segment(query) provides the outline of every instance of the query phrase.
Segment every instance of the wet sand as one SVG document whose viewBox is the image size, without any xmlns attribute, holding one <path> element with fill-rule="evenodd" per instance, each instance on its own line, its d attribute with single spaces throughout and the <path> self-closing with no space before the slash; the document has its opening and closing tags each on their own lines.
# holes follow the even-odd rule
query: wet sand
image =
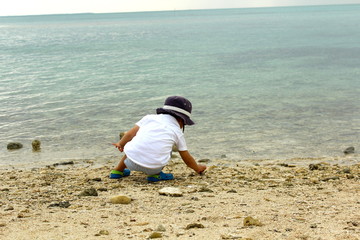
<svg viewBox="0 0 360 240">
<path fill-rule="evenodd" d="M 29 170 L 0 170 L 0 239 L 145 239 L 158 237 L 164 239 L 300 239 L 330 240 L 335 239 L 360 239 L 360 164 L 338 165 L 332 162 L 315 163 L 310 165 L 293 165 L 285 162 L 268 164 L 236 164 L 214 159 L 210 160 L 207 172 L 201 176 L 196 174 L 176 157 L 163 171 L 173 173 L 176 179 L 172 181 L 148 183 L 144 174 L 132 171 L 131 176 L 118 180 L 108 179 L 107 175 L 118 159 L 99 165 L 94 163 L 51 166 Z M 166 187 L 176 188 L 181 193 L 176 196 L 159 194 L 159 191 Z M 129 201 L 125 204 L 114 204 L 109 201 L 114 196 L 122 196 Z"/>
</svg>

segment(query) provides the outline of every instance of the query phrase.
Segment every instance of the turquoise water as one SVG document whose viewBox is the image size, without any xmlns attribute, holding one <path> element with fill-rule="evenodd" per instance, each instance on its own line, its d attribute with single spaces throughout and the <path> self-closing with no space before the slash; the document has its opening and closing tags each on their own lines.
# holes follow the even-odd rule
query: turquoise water
<svg viewBox="0 0 360 240">
<path fill-rule="evenodd" d="M 360 62 L 360 5 L 266 8 L 103 14 L 81 14 L 13 17 L 0 17 L 0 165 L 15 166 L 19 164 L 50 163 L 66 159 L 105 159 L 120 155 L 110 144 L 118 139 L 118 133 L 127 130 L 144 115 L 154 113 L 156 108 L 162 106 L 165 98 L 170 95 L 183 95 L 192 101 L 195 125 L 187 128 L 185 132 L 190 152 L 197 158 L 225 158 L 236 161 L 251 159 L 276 159 L 338 157 L 346 147 L 353 146 L 359 150 L 360 116 L 359 112 Z M 7 151 L 6 144 L 12 141 L 23 142 L 24 148 L 18 151 Z M 42 152 L 36 153 L 31 152 L 31 142 L 34 138 L 42 141 Z"/>
</svg>

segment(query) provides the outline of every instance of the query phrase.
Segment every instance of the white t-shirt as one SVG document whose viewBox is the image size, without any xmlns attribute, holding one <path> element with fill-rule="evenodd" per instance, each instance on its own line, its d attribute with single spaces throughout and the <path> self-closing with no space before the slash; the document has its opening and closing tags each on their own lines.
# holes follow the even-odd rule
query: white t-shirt
<svg viewBox="0 0 360 240">
<path fill-rule="evenodd" d="M 186 151 L 187 149 L 185 138 L 177 120 L 172 116 L 168 114 L 160 114 L 156 115 L 147 115 L 135 124 L 140 127 L 135 137 L 124 146 L 124 151 L 128 158 L 140 165 L 147 168 L 158 168 L 163 167 L 167 164 L 171 157 L 172 146 L 175 144 L 179 151 Z"/>
</svg>

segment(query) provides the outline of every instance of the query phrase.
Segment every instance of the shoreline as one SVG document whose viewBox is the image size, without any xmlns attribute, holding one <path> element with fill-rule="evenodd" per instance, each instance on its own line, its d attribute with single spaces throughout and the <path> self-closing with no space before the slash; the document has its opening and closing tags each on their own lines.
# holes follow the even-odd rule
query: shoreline
<svg viewBox="0 0 360 240">
<path fill-rule="evenodd" d="M 301 166 L 286 163 L 278 164 L 265 163 L 237 164 L 223 160 L 210 160 L 208 169 L 204 175 L 197 175 L 178 158 L 173 158 L 164 171 L 173 173 L 176 180 L 153 183 L 147 183 L 145 174 L 133 171 L 131 176 L 117 180 L 106 178 L 114 163 L 110 161 L 101 166 L 90 163 L 86 166 L 76 163 L 72 165 L 42 167 L 37 169 L 16 169 L 0 170 L 1 183 L 0 190 L 0 239 L 146 239 L 157 236 L 166 239 L 324 239 L 360 239 L 360 163 L 349 165 L 342 165 L 324 162 L 313 162 L 313 168 L 309 165 Z M 181 196 L 160 195 L 160 190 L 166 187 L 175 188 L 181 192 Z M 111 197 L 120 195 L 131 199 L 128 204 L 114 204 L 110 202 Z M 97 196 L 80 196 L 89 189 L 95 190 Z"/>
<path fill-rule="evenodd" d="M 269 158 L 265 159 L 253 158 L 249 158 L 241 159 L 237 161 L 233 159 L 225 157 L 224 158 L 206 159 L 205 160 L 209 160 L 210 165 L 217 164 L 224 164 L 228 166 L 255 165 L 268 165 L 289 164 L 299 166 L 305 166 L 314 163 L 326 162 L 330 164 L 349 165 L 360 163 L 360 155 L 356 152 L 351 154 L 347 154 L 332 156 L 304 157 L 279 158 L 275 159 Z M 14 169 L 25 170 L 38 169 L 57 165 L 58 166 L 65 165 L 69 162 L 73 162 L 75 166 L 88 167 L 97 167 L 106 166 L 110 164 L 116 165 L 123 154 L 117 155 L 108 155 L 103 157 L 87 158 L 75 158 L 71 157 L 63 158 L 56 157 L 50 161 L 47 157 L 40 160 L 20 163 L 0 163 L 0 171 L 9 170 L 16 170 Z M 179 158 L 178 153 L 174 152 L 172 158 L 173 159 Z M 195 158 L 198 162 L 205 159 Z"/>
</svg>

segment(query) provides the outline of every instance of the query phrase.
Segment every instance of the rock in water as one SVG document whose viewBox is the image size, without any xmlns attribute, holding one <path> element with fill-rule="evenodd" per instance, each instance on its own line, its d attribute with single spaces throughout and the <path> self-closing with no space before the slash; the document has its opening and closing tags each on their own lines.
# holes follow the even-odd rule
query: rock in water
<svg viewBox="0 0 360 240">
<path fill-rule="evenodd" d="M 163 195 L 175 197 L 179 197 L 183 196 L 183 194 L 179 188 L 170 187 L 166 187 L 159 190 L 159 192 L 160 195 Z"/>
<path fill-rule="evenodd" d="M 119 136 L 121 140 L 123 136 L 124 138 L 124 135 L 127 133 L 125 132 L 121 132 L 120 131 Z"/>
<path fill-rule="evenodd" d="M 32 147 L 33 151 L 40 151 L 41 147 L 40 148 L 41 142 L 38 140 L 33 140 L 32 143 Z"/>
<path fill-rule="evenodd" d="M 110 198 L 110 202 L 114 204 L 129 204 L 132 200 L 132 199 L 126 196 L 118 195 L 120 196 L 115 196 Z"/>
<path fill-rule="evenodd" d="M 53 164 L 53 166 L 66 165 L 73 165 L 74 163 L 74 161 L 70 161 L 66 162 L 62 162 Z"/>
<path fill-rule="evenodd" d="M 20 149 L 24 146 L 20 143 L 18 142 L 12 142 L 8 144 L 7 147 L 8 150 L 15 150 Z"/>
<path fill-rule="evenodd" d="M 351 154 L 355 152 L 355 148 L 353 147 L 349 147 L 344 150 L 344 154 Z"/>
</svg>

